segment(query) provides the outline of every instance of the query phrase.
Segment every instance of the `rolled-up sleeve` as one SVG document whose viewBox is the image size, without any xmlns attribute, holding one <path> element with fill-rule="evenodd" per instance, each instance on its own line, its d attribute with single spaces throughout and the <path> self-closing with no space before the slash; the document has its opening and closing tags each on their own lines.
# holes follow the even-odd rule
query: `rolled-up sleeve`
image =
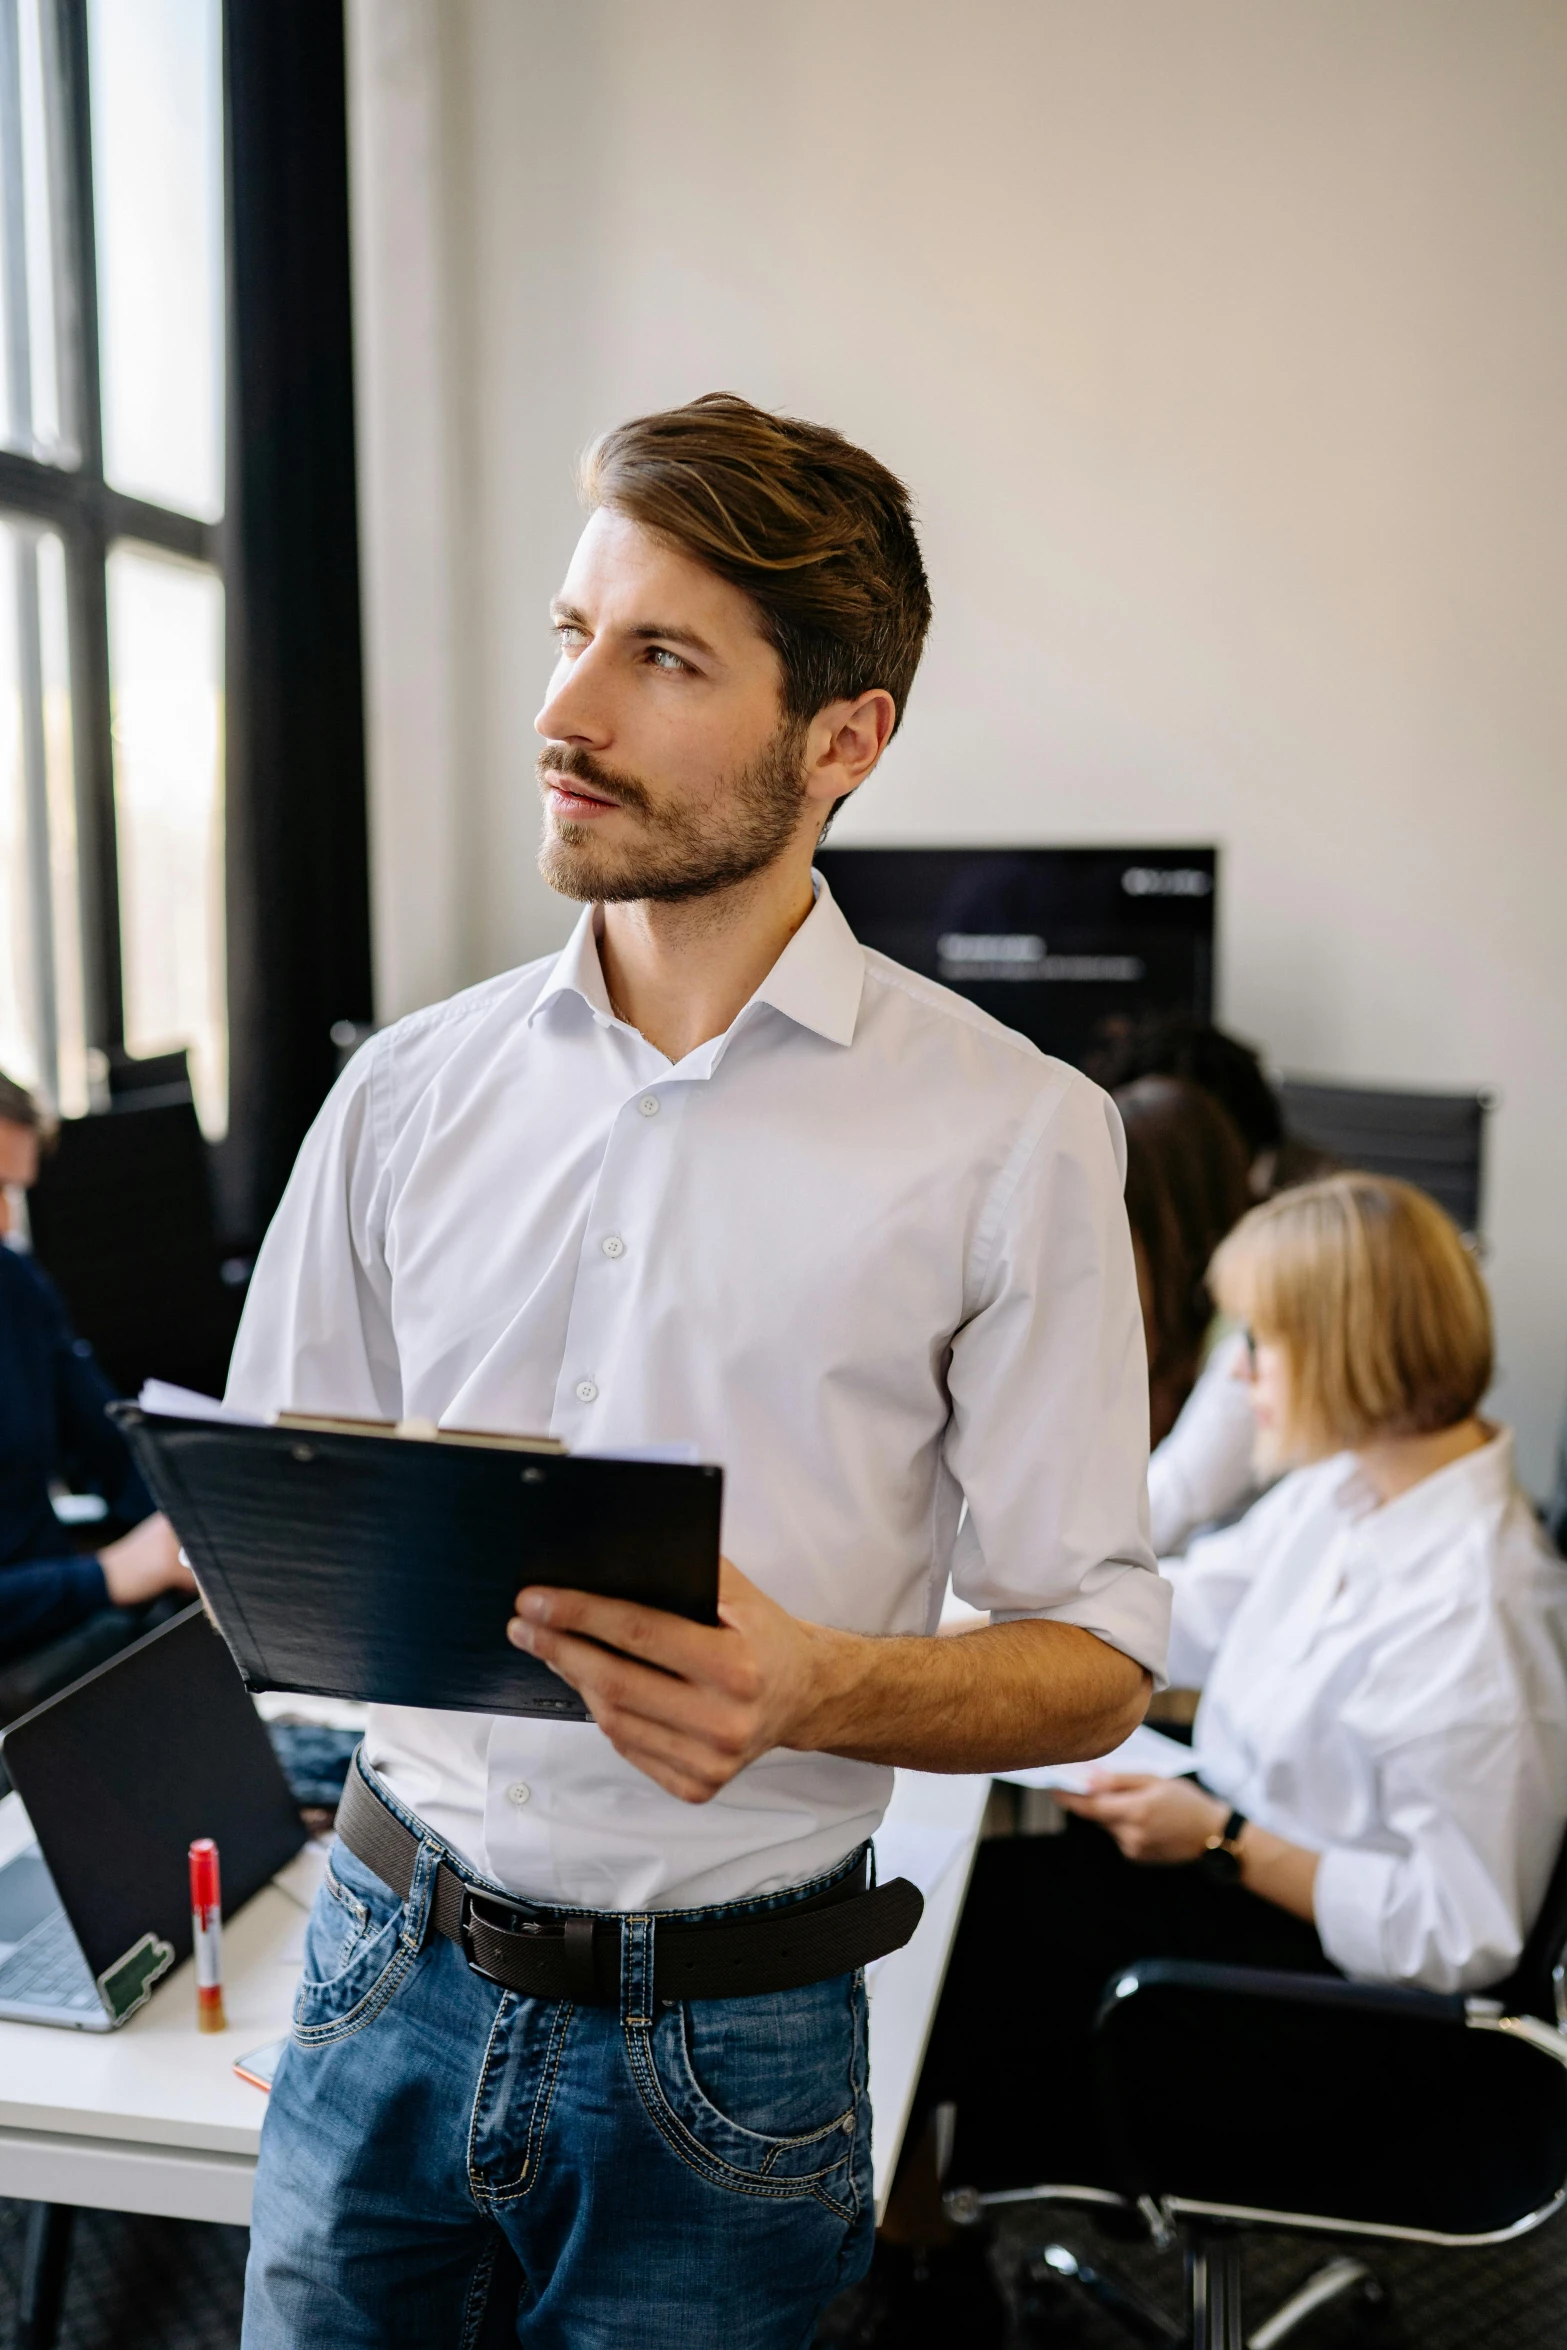
<svg viewBox="0 0 1567 2350">
<path fill-rule="evenodd" d="M 1411 1739 L 1378 1757 L 1383 1848 L 1331 1846 L 1321 1854 L 1314 1892 L 1315 1921 L 1324 1950 L 1345 1973 L 1365 1979 L 1407 1982 L 1444 1992 L 1470 1990 L 1496 1982 L 1516 1964 L 1553 1857 L 1542 1824 L 1557 1816 L 1546 1792 L 1532 1785 L 1528 1747 L 1506 1724 Z"/>
<path fill-rule="evenodd" d="M 1114 1105 L 1088 1081 L 1070 1075 L 1043 1108 L 1000 1180 L 976 1239 L 976 1308 L 954 1339 L 948 1377 L 952 1411 L 945 1456 L 968 1507 L 953 1548 L 952 1580 L 959 1597 L 999 1620 L 1046 1618 L 1081 1625 L 1163 1678 L 1171 1599 L 1149 1546 L 1147 1517 L 1148 1385 L 1133 1257 L 1123 1200 L 1124 1146 Z"/>
<path fill-rule="evenodd" d="M 257 1260 L 230 1366 L 225 1400 L 239 1409 L 265 1415 L 281 1410 L 311 1410 L 394 1420 L 401 1416 L 401 1382 L 389 1314 L 390 1283 L 384 1256 L 384 1160 L 379 1122 L 384 1115 L 379 1038 L 363 1048 L 346 1067 L 308 1134 Z"/>
</svg>

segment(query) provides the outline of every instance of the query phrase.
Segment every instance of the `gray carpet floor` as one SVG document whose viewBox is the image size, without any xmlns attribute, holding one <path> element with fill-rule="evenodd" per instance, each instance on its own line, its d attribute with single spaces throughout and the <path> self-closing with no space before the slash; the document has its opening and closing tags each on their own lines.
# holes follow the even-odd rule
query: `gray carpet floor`
<svg viewBox="0 0 1567 2350">
<path fill-rule="evenodd" d="M 86 2211 L 77 2220 L 59 2350 L 236 2350 L 247 2238 L 245 2230 Z M 1567 2216 L 1508 2246 L 1456 2254 L 1404 2247 L 1375 2247 L 1367 2257 L 1394 2297 L 1408 2350 L 1559 2350 L 1567 2340 Z M 1038 2214 L 1013 2214 L 997 2252 L 1007 2278 L 1016 2277 L 1029 2251 L 1052 2238 L 1131 2277 L 1174 2312 L 1180 2293 L 1179 2263 L 1144 2250 L 1105 2243 L 1080 2221 Z M 1015 2350 L 1050 2344 L 1065 2350 L 1128 2350 L 1128 2337 L 1108 2319 L 1059 2288 L 1048 2288 L 1034 2324 L 1015 2333 Z M 1255 2237 L 1247 2251 L 1248 2317 L 1253 2326 L 1325 2256 L 1324 2248 L 1299 2239 Z M 8 2350 L 13 2336 L 26 2205 L 0 2201 L 0 2350 Z M 1342 2350 L 1353 2338 L 1341 2320 L 1329 2318 L 1301 2338 L 1301 2350 Z"/>
</svg>

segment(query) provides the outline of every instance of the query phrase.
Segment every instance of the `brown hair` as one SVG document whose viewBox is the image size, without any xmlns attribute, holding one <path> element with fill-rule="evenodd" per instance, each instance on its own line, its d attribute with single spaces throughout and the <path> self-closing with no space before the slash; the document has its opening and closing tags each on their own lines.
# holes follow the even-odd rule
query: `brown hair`
<svg viewBox="0 0 1567 2350">
<path fill-rule="evenodd" d="M 1433 1433 L 1473 1415 L 1493 1376 L 1493 1342 L 1489 1300 L 1476 1264 L 1452 1220 L 1425 1192 L 1391 1177 L 1347 1171 L 1291 1190 L 1252 1210 L 1218 1251 L 1210 1276 L 1221 1306 L 1283 1349 L 1290 1365 L 1289 1427 L 1280 1434 L 1295 1458 L 1318 1457 L 1372 1436 Z"/>
<path fill-rule="evenodd" d="M 33 1094 L 0 1070 L 0 1121 L 18 1126 L 46 1138 L 54 1124 L 41 1109 Z"/>
<path fill-rule="evenodd" d="M 1246 1149 L 1230 1117 L 1207 1090 L 1180 1077 L 1147 1075 L 1121 1088 L 1115 1095 L 1127 1140 L 1126 1206 L 1145 1263 L 1151 1292 L 1153 1330 L 1149 1364 L 1155 1428 L 1162 1434 L 1191 1390 L 1213 1309 L 1205 1282 L 1212 1252 L 1251 1204 Z"/>
<path fill-rule="evenodd" d="M 666 539 L 750 596 L 782 665 L 784 715 L 803 722 L 829 703 L 880 688 L 890 693 L 900 723 L 928 630 L 932 604 L 906 489 L 885 466 L 832 429 L 766 411 L 731 393 L 713 393 L 676 408 L 634 419 L 603 435 L 583 456 L 578 485 L 589 506 L 606 506 Z"/>
</svg>

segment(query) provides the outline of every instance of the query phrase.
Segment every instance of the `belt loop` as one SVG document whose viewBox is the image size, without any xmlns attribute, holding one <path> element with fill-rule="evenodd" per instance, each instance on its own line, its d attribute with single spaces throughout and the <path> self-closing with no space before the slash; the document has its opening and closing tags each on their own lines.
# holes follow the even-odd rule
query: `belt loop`
<svg viewBox="0 0 1567 2350">
<path fill-rule="evenodd" d="M 411 1882 L 404 1906 L 404 1920 L 400 1940 L 414 1951 L 422 1948 L 433 1920 L 433 1898 L 442 1861 L 442 1848 L 427 1837 L 420 1839 Z"/>
<path fill-rule="evenodd" d="M 622 1919 L 621 1974 L 621 2001 L 623 2022 L 627 2027 L 650 2028 L 653 2021 L 654 2001 L 655 1941 L 654 1920 L 649 1915 L 633 1914 Z"/>
</svg>

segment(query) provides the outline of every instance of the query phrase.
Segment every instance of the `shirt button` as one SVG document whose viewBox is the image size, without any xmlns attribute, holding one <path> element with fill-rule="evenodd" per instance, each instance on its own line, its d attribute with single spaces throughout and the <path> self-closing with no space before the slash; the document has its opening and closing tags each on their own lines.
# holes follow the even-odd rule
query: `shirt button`
<svg viewBox="0 0 1567 2350">
<path fill-rule="evenodd" d="M 597 1399 L 599 1391 L 595 1382 L 590 1379 L 583 1379 L 576 1384 L 574 1393 L 580 1402 L 587 1404 Z"/>
<path fill-rule="evenodd" d="M 531 1797 L 531 1787 L 526 1783 L 519 1781 L 510 1785 L 506 1790 L 508 1802 L 519 1808 L 526 1805 Z"/>
<path fill-rule="evenodd" d="M 661 1106 L 658 1097 L 650 1094 L 641 1098 L 638 1105 L 640 1113 L 645 1117 L 650 1118 L 659 1114 Z"/>
<path fill-rule="evenodd" d="M 601 1245 L 603 1254 L 609 1259 L 617 1259 L 624 1255 L 626 1243 L 619 1235 L 610 1234 L 603 1239 Z"/>
</svg>

